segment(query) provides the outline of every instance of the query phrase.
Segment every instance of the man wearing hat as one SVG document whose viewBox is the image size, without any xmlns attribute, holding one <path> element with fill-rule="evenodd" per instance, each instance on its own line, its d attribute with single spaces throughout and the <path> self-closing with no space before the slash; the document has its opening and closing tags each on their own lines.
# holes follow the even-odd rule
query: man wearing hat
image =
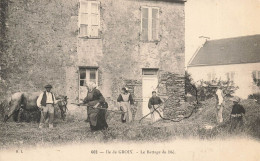
<svg viewBox="0 0 260 161">
<path fill-rule="evenodd" d="M 240 100 L 240 98 L 236 96 L 235 95 L 232 99 L 231 97 L 231 101 L 233 101 L 232 111 L 231 112 L 230 119 L 231 121 L 230 132 L 233 132 L 235 129 L 240 128 L 240 130 L 244 123 L 243 120 L 243 118 L 245 122 L 245 116 L 244 118 L 245 112 L 245 110 L 243 106 L 239 104 Z"/>
<path fill-rule="evenodd" d="M 41 112 L 41 117 L 40 121 L 39 128 L 43 128 L 43 127 L 47 114 L 49 114 L 49 128 L 53 128 L 54 112 L 54 105 L 56 102 L 56 100 L 54 94 L 51 92 L 52 86 L 48 84 L 45 87 L 46 90 L 40 94 L 37 100 L 37 106 L 40 108 Z"/>
</svg>

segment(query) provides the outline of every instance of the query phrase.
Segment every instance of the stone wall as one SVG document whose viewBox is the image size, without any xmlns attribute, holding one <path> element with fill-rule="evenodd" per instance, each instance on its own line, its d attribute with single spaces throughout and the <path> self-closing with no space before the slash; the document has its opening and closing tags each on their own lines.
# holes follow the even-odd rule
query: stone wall
<svg viewBox="0 0 260 161">
<path fill-rule="evenodd" d="M 109 0 L 100 0 L 101 4 L 101 26 L 100 39 L 86 39 L 78 38 L 78 54 L 80 57 L 80 65 L 89 66 L 98 66 L 101 73 L 102 71 L 101 80 L 102 84 L 99 84 L 99 88 L 105 97 L 115 100 L 118 96 L 121 88 L 127 84 L 124 80 L 130 80 L 140 82 L 142 79 L 142 68 L 159 68 L 159 70 L 180 74 L 184 74 L 184 4 L 164 1 L 148 1 L 126 0 L 119 1 Z M 144 42 L 140 40 L 141 18 L 140 6 L 156 6 L 160 8 L 159 23 L 159 34 L 160 40 L 155 42 Z M 76 80 L 70 83 L 76 84 Z M 138 99 L 143 96 L 138 96 Z"/>
<path fill-rule="evenodd" d="M 185 82 L 184 75 L 175 74 L 173 73 L 166 72 L 161 74 L 158 92 L 158 95 L 162 97 L 163 98 L 165 103 L 164 108 L 164 116 L 169 118 L 173 118 L 174 112 L 176 108 L 181 106 L 184 104 L 185 100 Z"/>
<path fill-rule="evenodd" d="M 20 91 L 26 91 L 26 92 L 43 90 L 43 86 L 48 83 L 52 84 L 54 92 L 58 94 L 65 94 L 66 83 L 64 81 L 66 77 L 65 72 L 65 67 L 74 64 L 74 59 L 71 59 L 71 55 L 76 55 L 77 34 L 74 26 L 77 21 L 73 22 L 73 18 L 77 13 L 77 2 L 64 0 L 54 1 L 28 0 L 17 0 L 13 1 L 8 1 L 8 13 L 6 19 L 6 41 L 8 48 L 2 56 L 1 61 L 3 60 L 8 63 L 2 65 L 2 71 L 4 74 L 3 78 L 6 82 L 8 86 L 8 91 L 12 93 Z"/>
</svg>

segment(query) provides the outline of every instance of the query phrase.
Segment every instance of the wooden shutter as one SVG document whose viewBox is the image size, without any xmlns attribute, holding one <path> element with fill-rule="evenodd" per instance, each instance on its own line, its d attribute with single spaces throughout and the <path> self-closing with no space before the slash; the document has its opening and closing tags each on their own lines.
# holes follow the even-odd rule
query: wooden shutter
<svg viewBox="0 0 260 161">
<path fill-rule="evenodd" d="M 211 75 L 211 80 L 215 80 L 216 78 L 216 73 L 214 71 Z"/>
<path fill-rule="evenodd" d="M 253 78 L 253 79 L 257 79 L 256 76 L 256 71 L 254 71 L 252 72 Z"/>
<path fill-rule="evenodd" d="M 99 37 L 100 23 L 100 2 L 96 1 L 91 1 L 90 3 L 91 7 L 90 20 L 91 25 L 90 26 L 90 31 L 89 36 L 92 37 Z"/>
<path fill-rule="evenodd" d="M 152 40 L 158 40 L 158 36 L 159 20 L 159 9 L 157 8 L 152 8 L 152 20 L 151 18 L 152 22 L 151 29 L 152 33 L 151 31 L 152 37 L 151 35 Z"/>
<path fill-rule="evenodd" d="M 230 73 L 228 73 L 230 72 L 226 73 L 226 77 L 229 82 L 230 78 Z"/>
<path fill-rule="evenodd" d="M 82 36 L 88 36 L 88 21 L 89 23 L 88 16 L 88 2 L 86 1 L 80 1 L 79 12 L 79 35 Z"/>
<path fill-rule="evenodd" d="M 148 41 L 148 21 L 149 9 L 144 7 L 142 7 L 141 10 L 142 14 L 141 12 L 141 20 L 142 18 L 141 25 L 141 30 L 142 28 L 141 35 L 141 40 Z"/>
<path fill-rule="evenodd" d="M 235 75 L 235 72 L 231 72 L 231 81 L 235 82 L 234 81 Z"/>
<path fill-rule="evenodd" d="M 209 73 L 207 74 L 208 80 L 209 81 L 211 81 L 212 80 L 211 75 L 211 73 Z"/>
</svg>

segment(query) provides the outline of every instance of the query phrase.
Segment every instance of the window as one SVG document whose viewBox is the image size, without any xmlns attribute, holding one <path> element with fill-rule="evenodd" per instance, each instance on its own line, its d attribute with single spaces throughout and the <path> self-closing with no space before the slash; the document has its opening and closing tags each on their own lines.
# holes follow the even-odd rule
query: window
<svg viewBox="0 0 260 161">
<path fill-rule="evenodd" d="M 80 81 L 80 86 L 84 86 L 86 81 L 86 70 L 84 69 L 79 69 Z"/>
<path fill-rule="evenodd" d="M 234 80 L 235 72 L 229 72 L 225 74 L 227 75 L 226 76 L 227 80 L 234 82 Z"/>
<path fill-rule="evenodd" d="M 147 7 L 143 6 L 142 8 L 141 6 L 141 40 L 146 41 L 154 41 L 158 40 L 159 21 L 159 8 L 157 7 Z"/>
<path fill-rule="evenodd" d="M 212 81 L 215 80 L 216 76 L 216 74 L 214 73 L 208 73 L 207 75 L 207 79 L 208 81 Z"/>
<path fill-rule="evenodd" d="M 253 71 L 252 76 L 253 74 L 253 79 L 254 81 L 257 85 L 260 84 L 260 71 Z"/>
<path fill-rule="evenodd" d="M 151 69 L 147 68 L 149 69 L 143 69 L 142 71 L 142 75 L 157 75 L 158 69 L 154 69 L 150 68 Z"/>
<path fill-rule="evenodd" d="M 84 85 L 88 82 L 92 82 L 96 83 L 97 86 L 98 84 L 98 77 L 97 70 L 98 72 L 97 68 L 85 67 L 80 67 L 79 70 L 79 82 L 80 86 L 86 86 Z"/>
<path fill-rule="evenodd" d="M 92 1 L 80 0 L 79 11 L 79 37 L 95 38 L 99 38 L 100 22 L 100 2 L 96 1 Z"/>
</svg>

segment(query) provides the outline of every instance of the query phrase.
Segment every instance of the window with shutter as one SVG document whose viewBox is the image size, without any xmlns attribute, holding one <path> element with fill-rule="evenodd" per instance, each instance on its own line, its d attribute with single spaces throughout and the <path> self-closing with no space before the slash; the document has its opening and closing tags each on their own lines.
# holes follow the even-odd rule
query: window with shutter
<svg viewBox="0 0 260 161">
<path fill-rule="evenodd" d="M 207 79 L 208 81 L 212 81 L 211 74 L 212 73 L 208 73 L 207 75 Z"/>
<path fill-rule="evenodd" d="M 142 34 L 141 37 L 142 35 L 142 40 L 148 41 L 148 8 L 142 8 Z"/>
<path fill-rule="evenodd" d="M 231 81 L 235 82 L 234 81 L 235 77 L 235 72 L 231 72 Z"/>
<path fill-rule="evenodd" d="M 152 40 L 158 40 L 158 30 L 159 18 L 158 20 L 159 16 L 159 9 L 155 8 L 152 8 Z"/>
<path fill-rule="evenodd" d="M 157 41 L 159 36 L 158 37 L 159 25 L 159 8 L 155 7 L 148 7 L 144 6 L 142 7 L 141 8 L 141 40 L 146 41 Z"/>
<path fill-rule="evenodd" d="M 256 84 L 259 84 L 260 82 L 260 71 L 254 71 L 252 72 L 253 76 L 253 79 Z"/>
<path fill-rule="evenodd" d="M 79 37 L 95 38 L 99 38 L 100 24 L 100 2 L 96 1 L 88 1 L 82 0 L 80 1 L 79 10 Z"/>
<path fill-rule="evenodd" d="M 228 72 L 227 74 L 226 72 L 226 77 L 228 81 L 234 81 L 235 72 Z"/>
</svg>

